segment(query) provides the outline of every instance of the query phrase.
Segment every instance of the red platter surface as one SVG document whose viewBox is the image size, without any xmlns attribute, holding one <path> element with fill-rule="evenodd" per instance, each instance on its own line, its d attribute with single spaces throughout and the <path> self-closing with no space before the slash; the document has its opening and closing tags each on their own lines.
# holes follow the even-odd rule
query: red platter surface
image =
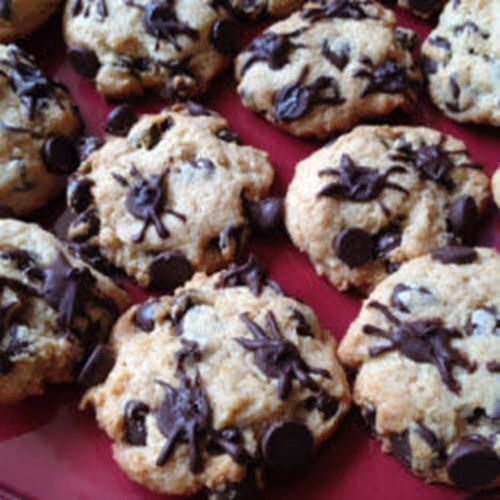
<svg viewBox="0 0 500 500">
<path fill-rule="evenodd" d="M 50 388 L 45 396 L 28 400 L 21 404 L 0 408 L 0 500 L 22 497 L 52 500 L 122 499 L 126 500 L 161 498 L 129 480 L 113 462 L 109 440 L 97 427 L 92 414 L 79 412 L 77 406 L 82 391 L 73 386 Z M 291 500 L 308 499 L 392 499 L 447 500 L 462 498 L 467 494 L 448 487 L 428 485 L 414 477 L 393 458 L 382 453 L 377 442 L 371 438 L 354 410 L 343 422 L 339 430 L 323 448 L 315 460 L 292 477 L 271 485 L 266 498 Z M 358 312 L 361 302 L 359 297 L 340 293 L 315 274 L 306 257 L 298 252 L 283 234 L 266 239 L 254 240 L 250 248 L 267 266 L 273 279 L 279 281 L 287 292 L 302 299 L 314 308 L 323 324 L 340 340 L 348 326 Z M 320 143 L 304 142 L 286 135 L 241 106 L 231 75 L 227 73 L 212 85 L 214 90 L 203 102 L 221 113 L 246 142 L 269 152 L 276 170 L 275 193 L 284 195 L 297 163 L 319 147 Z M 76 74 L 64 59 L 64 49 L 60 34 L 60 19 L 56 17 L 43 29 L 23 44 L 36 55 L 43 67 L 56 79 L 67 84 L 77 101 L 89 133 L 100 135 L 106 115 L 112 107 L 100 98 L 93 85 Z M 489 127 L 461 126 L 447 119 L 423 96 L 417 110 L 412 116 L 394 118 L 397 122 L 429 125 L 464 140 L 474 160 L 483 164 L 490 175 L 499 165 L 499 131 Z M 500 219 L 492 208 L 481 229 L 480 244 L 500 248 Z M 405 12 L 397 12 L 400 23 L 416 30 L 423 39 L 429 32 L 431 24 L 413 18 Z M 139 112 L 159 110 L 166 104 L 157 99 L 148 98 L 136 104 Z M 42 220 L 48 227 L 61 208 L 61 203 L 43 211 Z M 133 298 L 139 301 L 147 295 L 131 286 Z M 246 40 L 258 32 L 259 28 L 245 28 Z M 485 495 L 490 498 L 500 498 L 499 492 Z"/>
</svg>

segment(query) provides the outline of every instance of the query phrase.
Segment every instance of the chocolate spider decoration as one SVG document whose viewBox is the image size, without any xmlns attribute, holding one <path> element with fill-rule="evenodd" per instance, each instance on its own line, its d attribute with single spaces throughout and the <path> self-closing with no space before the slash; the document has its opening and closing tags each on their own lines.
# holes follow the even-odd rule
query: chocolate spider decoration
<svg viewBox="0 0 500 500">
<path fill-rule="evenodd" d="M 387 352 L 399 350 L 402 355 L 418 363 L 428 363 L 434 365 L 438 370 L 441 378 L 450 391 L 458 394 L 461 388 L 459 382 L 453 377 L 452 372 L 454 365 L 462 367 L 470 373 L 476 369 L 475 363 L 471 363 L 465 355 L 451 345 L 451 340 L 464 337 L 457 329 L 449 329 L 443 326 L 442 320 L 438 319 L 421 320 L 409 322 L 400 321 L 390 310 L 387 306 L 376 301 L 370 301 L 368 306 L 381 312 L 395 328 L 387 331 L 373 325 L 363 325 L 364 334 L 378 336 L 388 340 L 388 344 L 374 346 L 369 349 L 370 357 L 377 357 Z"/>
<path fill-rule="evenodd" d="M 313 3 L 316 5 L 304 9 L 301 13 L 301 18 L 312 22 L 324 19 L 338 18 L 345 19 L 354 19 L 358 20 L 368 18 L 373 18 L 373 16 L 368 15 L 363 8 L 361 2 L 357 2 L 352 0 L 317 0 Z"/>
<path fill-rule="evenodd" d="M 453 189 L 454 183 L 450 177 L 450 173 L 455 167 L 459 167 L 477 169 L 482 169 L 479 165 L 468 162 L 463 162 L 456 165 L 452 157 L 464 155 L 468 152 L 464 149 L 448 150 L 444 148 L 447 138 L 445 134 L 441 134 L 440 138 L 437 144 L 427 144 L 422 140 L 417 147 L 408 141 L 403 134 L 395 148 L 396 152 L 390 155 L 391 160 L 398 162 L 408 163 L 418 174 L 421 179 L 430 180 L 442 185 L 448 189 Z"/>
<path fill-rule="evenodd" d="M 193 381 L 182 369 L 176 373 L 180 380 L 180 385 L 176 388 L 163 381 L 157 381 L 166 391 L 166 395 L 159 408 L 156 417 L 157 424 L 160 431 L 167 439 L 165 444 L 157 459 L 156 464 L 161 467 L 167 462 L 177 444 L 188 443 L 190 461 L 189 465 L 190 471 L 194 474 L 202 472 L 204 468 L 200 449 L 202 445 L 210 452 L 222 451 L 228 453 L 236 463 L 245 463 L 248 459 L 248 454 L 245 450 L 242 443 L 243 439 L 239 432 L 230 432 L 226 429 L 219 432 L 214 430 L 212 426 L 212 412 L 208 396 L 199 372 L 197 372 Z"/>
<path fill-rule="evenodd" d="M 245 349 L 253 352 L 256 365 L 269 378 L 278 379 L 278 395 L 280 399 L 285 400 L 289 397 L 294 379 L 298 381 L 301 386 L 306 387 L 315 392 L 320 391 L 320 386 L 311 378 L 310 374 L 317 374 L 326 378 L 330 378 L 330 374 L 327 370 L 311 367 L 303 360 L 297 347 L 292 343 L 284 338 L 273 312 L 269 311 L 266 316 L 267 331 L 251 320 L 247 314 L 240 315 L 241 319 L 253 336 L 253 339 L 243 338 L 237 338 L 236 341 Z"/>
<path fill-rule="evenodd" d="M 71 13 L 73 17 L 75 17 L 83 13 L 83 17 L 88 17 L 93 6 L 96 5 L 96 11 L 98 15 L 101 19 L 105 19 L 108 16 L 109 12 L 106 0 L 87 0 L 86 2 L 83 0 L 74 0 L 73 3 Z"/>
<path fill-rule="evenodd" d="M 142 242 L 149 226 L 153 224 L 159 237 L 167 239 L 170 235 L 161 218 L 162 213 L 170 214 L 185 223 L 187 219 L 185 216 L 166 206 L 166 198 L 163 187 L 164 181 L 169 169 L 167 169 L 160 175 L 155 175 L 148 179 L 144 178 L 135 165 L 132 165 L 130 172 L 136 182 L 132 186 L 122 175 L 115 173 L 112 174 L 115 180 L 125 187 L 130 188 L 126 198 L 126 206 L 130 213 L 135 217 L 144 221 L 143 227 L 137 235 L 132 238 L 134 242 Z"/>
<path fill-rule="evenodd" d="M 57 98 L 54 91 L 57 85 L 46 77 L 39 68 L 36 67 L 34 59 L 29 55 L 17 47 L 9 47 L 8 52 L 8 58 L 0 60 L 0 62 L 8 67 L 10 71 L 6 72 L 0 69 L 0 75 L 4 76 L 9 82 L 12 89 L 19 98 L 23 105 L 27 108 L 29 119 L 33 120 L 40 100 L 51 98 Z"/>
<path fill-rule="evenodd" d="M 319 197 L 339 197 L 361 202 L 368 201 L 377 198 L 384 189 L 391 189 L 399 191 L 407 195 L 409 194 L 408 190 L 388 179 L 391 174 L 402 173 L 406 173 L 406 168 L 398 166 L 393 166 L 384 173 L 379 172 L 377 169 L 359 165 L 356 165 L 350 156 L 346 154 L 342 154 L 339 168 L 327 168 L 320 171 L 319 176 L 328 176 L 332 175 L 337 177 L 337 181 L 327 184 L 318 194 Z"/>
<path fill-rule="evenodd" d="M 290 39 L 301 34 L 304 30 L 296 30 L 289 33 L 283 33 L 267 32 L 256 38 L 245 51 L 249 55 L 241 69 L 241 77 L 251 68 L 249 67 L 258 62 L 266 62 L 271 70 L 279 70 L 289 63 L 291 53 L 298 48 L 303 47 L 304 45 L 295 43 Z"/>
<path fill-rule="evenodd" d="M 376 65 L 367 57 L 362 57 L 359 62 L 364 66 L 353 73 L 354 77 L 368 79 L 367 83 L 360 93 L 360 97 L 364 97 L 370 94 L 379 92 L 391 94 L 404 92 L 413 83 L 408 76 L 407 68 L 395 62 L 388 59 L 377 65 Z"/>
<path fill-rule="evenodd" d="M 198 32 L 187 24 L 179 20 L 175 8 L 175 0 L 153 0 L 149 3 L 145 5 L 137 3 L 133 0 L 123 0 L 126 5 L 139 9 L 143 11 L 143 22 L 146 32 L 158 40 L 165 40 L 172 45 L 178 51 L 182 48 L 176 38 L 182 36 L 186 36 L 196 41 L 199 37 Z"/>
</svg>

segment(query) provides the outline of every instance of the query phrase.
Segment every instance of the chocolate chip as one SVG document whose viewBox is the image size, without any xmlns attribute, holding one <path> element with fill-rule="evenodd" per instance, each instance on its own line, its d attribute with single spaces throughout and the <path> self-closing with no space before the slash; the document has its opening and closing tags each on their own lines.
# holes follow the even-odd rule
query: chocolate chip
<svg viewBox="0 0 500 500">
<path fill-rule="evenodd" d="M 220 19 L 215 21 L 211 28 L 210 41 L 217 51 L 224 55 L 230 56 L 236 54 L 239 50 L 241 46 L 241 41 L 240 32 L 237 26 L 233 21 L 226 19 Z"/>
<path fill-rule="evenodd" d="M 270 232 L 277 229 L 281 226 L 283 219 L 284 203 L 283 198 L 273 197 L 257 201 L 245 200 L 245 207 L 249 218 L 253 228 L 261 232 Z"/>
<path fill-rule="evenodd" d="M 321 50 L 321 54 L 338 69 L 342 71 L 349 62 L 350 60 L 350 47 L 347 43 L 343 45 L 336 50 L 331 48 L 330 49 L 329 40 L 324 38 Z"/>
<path fill-rule="evenodd" d="M 384 257 L 388 255 L 392 251 L 401 245 L 402 240 L 402 236 L 400 228 L 393 226 L 391 226 L 385 230 L 377 235 L 375 245 L 375 249 L 377 256 Z"/>
<path fill-rule="evenodd" d="M 103 383 L 114 366 L 115 360 L 113 351 L 105 345 L 100 344 L 95 347 L 83 366 L 78 376 L 77 383 L 85 387 L 91 387 Z"/>
<path fill-rule="evenodd" d="M 92 50 L 84 47 L 73 47 L 69 49 L 68 56 L 71 64 L 72 64 L 76 71 L 86 78 L 94 78 L 99 70 L 100 64 L 98 57 Z"/>
<path fill-rule="evenodd" d="M 427 56 L 422 56 L 421 59 L 421 65 L 423 70 L 426 75 L 431 75 L 436 73 L 437 71 L 437 66 L 438 68 L 437 62 L 433 59 Z"/>
<path fill-rule="evenodd" d="M 154 290 L 169 293 L 186 282 L 193 275 L 193 270 L 189 261 L 182 253 L 174 251 L 167 251 L 155 257 L 149 267 L 150 283 L 150 288 Z"/>
<path fill-rule="evenodd" d="M 93 198 L 91 190 L 95 183 L 90 179 L 84 178 L 78 178 L 72 177 L 69 181 L 67 190 L 68 194 L 68 203 L 71 209 L 78 214 L 83 212 L 88 209 L 92 202 Z"/>
<path fill-rule="evenodd" d="M 105 131 L 115 136 L 126 137 L 131 128 L 137 121 L 137 117 L 132 107 L 128 104 L 124 104 L 117 107 L 108 114 L 105 126 Z"/>
<path fill-rule="evenodd" d="M 474 243 L 477 229 L 478 217 L 478 211 L 475 201 L 471 196 L 463 195 L 458 198 L 450 207 L 448 211 L 448 218 L 450 222 L 451 229 L 456 236 L 460 238 L 465 245 L 471 245 Z"/>
<path fill-rule="evenodd" d="M 437 260 L 444 264 L 468 264 L 473 262 L 477 259 L 478 255 L 475 249 L 467 247 L 455 246 L 449 246 L 431 250 L 431 256 L 433 260 Z"/>
<path fill-rule="evenodd" d="M 428 14 L 432 13 L 436 11 L 441 7 L 442 1 L 438 0 L 409 0 L 409 5 L 411 10 L 418 13 L 424 14 Z"/>
<path fill-rule="evenodd" d="M 286 122 L 297 120 L 303 116 L 309 109 L 311 102 L 311 93 L 309 89 L 299 83 L 293 83 L 285 86 L 279 90 L 274 99 L 274 116 L 277 121 Z"/>
<path fill-rule="evenodd" d="M 328 394 L 322 390 L 319 395 L 315 396 L 311 396 L 304 401 L 304 407 L 310 411 L 316 409 L 321 412 L 326 420 L 333 418 L 337 414 L 339 407 L 339 402 Z"/>
<path fill-rule="evenodd" d="M 446 466 L 448 475 L 454 484 L 462 488 L 475 488 L 485 486 L 495 480 L 500 473 L 500 459 L 487 439 L 479 435 L 470 435 L 462 438 L 448 458 Z"/>
<path fill-rule="evenodd" d="M 48 171 L 57 175 L 68 175 L 76 170 L 79 165 L 79 157 L 75 147 L 71 141 L 63 136 L 51 136 L 44 143 L 42 154 L 44 162 Z"/>
<path fill-rule="evenodd" d="M 77 148 L 79 155 L 80 162 L 82 162 L 88 158 L 93 152 L 99 149 L 104 145 L 104 141 L 100 138 L 92 136 L 89 136 L 81 138 L 77 141 Z"/>
<path fill-rule="evenodd" d="M 363 265 L 371 261 L 373 257 L 372 240 L 371 236 L 363 230 L 355 228 L 349 228 L 341 231 L 337 236 L 334 243 L 336 255 L 351 268 L 355 268 Z"/>
<path fill-rule="evenodd" d="M 313 450 L 314 443 L 312 435 L 306 425 L 296 422 L 277 422 L 270 425 L 263 435 L 262 442 L 262 452 L 267 465 L 271 468 L 279 469 L 296 467 L 305 464 L 311 458 Z"/>
<path fill-rule="evenodd" d="M 212 114 L 210 110 L 201 104 L 194 101 L 188 101 L 187 103 L 187 107 L 188 111 L 191 116 L 209 116 Z"/>
<path fill-rule="evenodd" d="M 409 431 L 405 430 L 404 432 L 399 434 L 395 433 L 391 434 L 390 441 L 391 441 L 392 451 L 396 458 L 404 465 L 409 468 L 411 468 L 412 462 L 412 452 L 409 440 Z"/>
<path fill-rule="evenodd" d="M 125 432 L 124 438 L 127 443 L 136 446 L 142 446 L 146 445 L 147 435 L 147 430 L 145 420 L 150 410 L 149 406 L 140 401 L 134 400 L 127 401 L 125 408 L 125 414 L 124 418 Z"/>
<path fill-rule="evenodd" d="M 134 324 L 139 327 L 142 331 L 147 332 L 151 332 L 155 328 L 154 313 L 154 306 L 156 303 L 156 299 L 150 299 L 142 304 L 137 308 L 135 313 L 133 319 Z"/>
<path fill-rule="evenodd" d="M 234 131 L 227 128 L 223 128 L 216 132 L 216 136 L 220 139 L 226 142 L 238 144 L 241 144 L 241 140 L 238 133 Z"/>
</svg>

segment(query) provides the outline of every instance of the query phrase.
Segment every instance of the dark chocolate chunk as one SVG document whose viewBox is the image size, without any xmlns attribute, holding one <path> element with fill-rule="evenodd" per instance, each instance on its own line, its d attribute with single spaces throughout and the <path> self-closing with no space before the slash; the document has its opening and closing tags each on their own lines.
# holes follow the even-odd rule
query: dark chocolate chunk
<svg viewBox="0 0 500 500">
<path fill-rule="evenodd" d="M 241 46 L 241 41 L 240 32 L 236 23 L 228 19 L 220 19 L 215 21 L 212 27 L 210 35 L 210 41 L 217 51 L 224 55 L 231 56 L 237 53 Z"/>
<path fill-rule="evenodd" d="M 77 383 L 85 387 L 91 387 L 103 383 L 114 366 L 115 358 L 113 351 L 105 345 L 99 344 L 94 349 L 84 364 L 78 376 Z"/>
<path fill-rule="evenodd" d="M 283 198 L 275 197 L 271 197 L 261 200 L 255 201 L 249 200 L 245 200 L 245 208 L 253 228 L 264 233 L 278 229 L 282 224 L 283 219 L 284 203 Z"/>
<path fill-rule="evenodd" d="M 137 121 L 137 117 L 132 107 L 128 104 L 124 104 L 117 107 L 110 112 L 107 118 L 105 126 L 105 131 L 110 134 L 117 136 L 126 137 L 130 130 Z"/>
<path fill-rule="evenodd" d="M 391 225 L 380 232 L 374 237 L 374 251 L 378 257 L 384 257 L 388 255 L 393 250 L 401 245 L 402 237 L 401 230 L 399 227 Z"/>
<path fill-rule="evenodd" d="M 48 171 L 57 175 L 69 175 L 77 169 L 79 165 L 79 155 L 74 145 L 70 140 L 63 136 L 50 136 L 45 142 L 43 148 L 43 160 Z"/>
<path fill-rule="evenodd" d="M 408 76 L 407 68 L 389 59 L 375 66 L 368 58 L 362 61 L 365 67 L 354 72 L 353 75 L 356 77 L 367 79 L 367 83 L 361 92 L 360 96 L 363 97 L 373 93 L 389 93 L 389 94 L 405 92 L 413 83 Z"/>
<path fill-rule="evenodd" d="M 157 302 L 155 299 L 149 299 L 138 307 L 134 315 L 133 321 L 135 325 L 139 327 L 142 331 L 150 333 L 155 328 L 154 313 L 154 307 Z"/>
<path fill-rule="evenodd" d="M 311 326 L 308 322 L 304 315 L 298 309 L 294 309 L 291 317 L 296 323 L 296 329 L 297 335 L 304 337 L 312 337 L 313 335 Z"/>
<path fill-rule="evenodd" d="M 320 391 L 318 395 L 308 397 L 304 402 L 304 407 L 311 411 L 311 410 L 316 409 L 321 412 L 326 420 L 333 418 L 337 414 L 339 407 L 339 402 L 324 391 Z"/>
<path fill-rule="evenodd" d="M 189 379 L 187 375 L 182 374 L 180 387 L 176 388 L 165 382 L 157 381 L 166 391 L 166 395 L 160 406 L 156 416 L 157 424 L 160 431 L 167 439 L 166 443 L 157 459 L 156 464 L 161 467 L 167 462 L 177 443 L 188 441 L 189 446 L 190 470 L 193 474 L 201 472 L 203 468 L 201 453 L 199 448 L 201 439 L 206 436 L 212 425 L 212 413 L 207 394 L 202 382 L 201 376 L 198 372 L 194 380 Z"/>
<path fill-rule="evenodd" d="M 304 116 L 311 106 L 312 96 L 310 90 L 305 86 L 299 83 L 293 83 L 285 86 L 279 90 L 274 99 L 274 116 L 277 121 L 287 122 L 296 120 Z"/>
<path fill-rule="evenodd" d="M 472 263 L 477 259 L 478 255 L 475 249 L 469 247 L 455 246 L 447 246 L 449 247 L 436 248 L 431 251 L 431 256 L 433 260 L 436 260 L 444 264 L 458 264 L 460 265 Z"/>
<path fill-rule="evenodd" d="M 336 254 L 340 260 L 347 264 L 351 268 L 355 268 L 363 265 L 369 262 L 373 259 L 373 245 L 372 238 L 369 234 L 362 230 L 357 228 L 349 228 L 341 231 L 335 239 L 334 245 Z"/>
<path fill-rule="evenodd" d="M 500 473 L 500 458 L 495 452 L 489 440 L 479 435 L 464 436 L 449 456 L 446 465 L 448 475 L 453 483 L 459 487 L 464 488 L 476 488 L 486 486 L 497 478 Z"/>
<path fill-rule="evenodd" d="M 319 385 L 311 378 L 310 374 L 317 374 L 326 378 L 330 378 L 330 374 L 327 370 L 311 367 L 303 359 L 296 345 L 285 339 L 278 325 L 276 318 L 272 312 L 268 312 L 266 316 L 266 331 L 245 314 L 241 315 L 241 319 L 252 335 L 253 339 L 239 338 L 235 340 L 245 349 L 254 353 L 254 361 L 258 368 L 268 377 L 272 379 L 278 379 L 278 396 L 285 401 L 291 393 L 293 380 L 297 380 L 300 385 L 314 391 L 320 391 Z"/>
<path fill-rule="evenodd" d="M 423 424 L 417 424 L 415 429 L 415 433 L 421 437 L 423 441 L 425 441 L 431 449 L 438 453 L 439 457 L 443 458 L 446 454 L 442 443 L 434 432 L 429 428 Z"/>
<path fill-rule="evenodd" d="M 185 362 L 190 358 L 196 362 L 200 362 L 202 355 L 199 343 L 195 341 L 191 341 L 182 337 L 181 339 L 182 348 L 175 352 L 174 356 L 176 361 L 176 368 L 177 372 L 183 372 L 185 368 Z"/>
<path fill-rule="evenodd" d="M 350 46 L 347 44 L 342 45 L 339 49 L 335 50 L 330 48 L 329 40 L 324 38 L 321 50 L 321 54 L 338 69 L 342 71 L 346 67 L 350 60 Z"/>
<path fill-rule="evenodd" d="M 427 56 L 422 56 L 421 59 L 421 66 L 423 70 L 426 75 L 431 75 L 436 73 L 438 64 L 435 60 Z"/>
<path fill-rule="evenodd" d="M 445 0 L 409 0 L 409 5 L 411 10 L 418 13 L 425 14 L 430 14 L 436 12 L 440 9 L 442 5 Z"/>
<path fill-rule="evenodd" d="M 211 115 L 211 111 L 207 108 L 201 104 L 194 101 L 188 101 L 187 103 L 187 107 L 188 111 L 191 116 L 209 116 Z"/>
<path fill-rule="evenodd" d="M 149 267 L 150 283 L 150 288 L 154 290 L 166 293 L 170 293 L 190 279 L 193 273 L 192 267 L 188 259 L 182 253 L 174 251 L 167 251 L 155 257 Z"/>
<path fill-rule="evenodd" d="M 298 422 L 286 421 L 288 422 L 277 422 L 270 425 L 266 430 L 262 438 L 261 444 L 263 456 L 266 463 L 271 469 L 288 469 L 300 466 L 306 464 L 311 457 L 313 452 L 314 443 L 312 435 L 307 426 Z"/>
<path fill-rule="evenodd" d="M 82 162 L 86 159 L 95 151 L 99 149 L 104 145 L 104 141 L 100 138 L 92 136 L 89 136 L 81 138 L 77 141 L 77 148 L 79 155 L 80 162 Z"/>
<path fill-rule="evenodd" d="M 409 309 L 403 301 L 401 300 L 400 295 L 405 292 L 412 291 L 421 295 L 427 295 L 432 296 L 432 293 L 426 288 L 422 286 L 418 286 L 413 288 L 403 283 L 400 283 L 395 286 L 391 295 L 391 306 L 400 311 L 406 313 L 410 313 Z"/>
<path fill-rule="evenodd" d="M 142 446 L 146 445 L 147 436 L 146 417 L 149 414 L 150 410 L 149 406 L 142 402 L 137 400 L 129 400 L 125 406 L 124 424 L 125 428 L 124 440 L 129 444 L 136 446 Z"/>
<path fill-rule="evenodd" d="M 335 168 L 327 168 L 320 171 L 318 176 L 333 176 L 337 177 L 336 182 L 328 183 L 318 194 L 319 197 L 337 197 L 362 202 L 372 200 L 378 197 L 384 189 L 389 189 L 396 190 L 405 194 L 410 194 L 407 190 L 398 184 L 389 180 L 390 174 L 397 174 L 406 173 L 406 169 L 396 166 L 389 169 L 384 173 L 382 173 L 376 169 L 365 166 L 357 165 L 348 154 L 342 154 L 339 167 Z"/>
<path fill-rule="evenodd" d="M 216 136 L 220 139 L 226 142 L 238 144 L 241 144 L 241 140 L 238 133 L 230 129 L 226 128 L 223 128 L 218 131 L 217 130 Z"/>
<path fill-rule="evenodd" d="M 93 200 L 92 191 L 91 191 L 94 184 L 92 180 L 85 178 L 72 177 L 69 181 L 68 186 L 68 203 L 71 209 L 78 214 L 83 212 L 89 208 Z"/>
<path fill-rule="evenodd" d="M 453 375 L 454 366 L 460 367 L 471 373 L 476 369 L 476 364 L 469 361 L 466 355 L 451 345 L 452 340 L 465 337 L 458 330 L 446 328 L 441 319 L 420 320 L 407 322 L 401 321 L 390 311 L 389 307 L 376 301 L 370 301 L 368 306 L 381 312 L 393 326 L 392 330 L 385 330 L 372 325 L 363 325 L 363 332 L 368 335 L 374 335 L 386 339 L 387 343 L 371 347 L 369 351 L 370 356 L 376 357 L 391 351 L 397 350 L 404 356 L 418 363 L 428 363 L 434 365 L 438 370 L 442 380 L 451 391 L 456 393 L 460 393 L 460 385 Z"/>
<path fill-rule="evenodd" d="M 406 430 L 399 434 L 395 433 L 391 434 L 390 439 L 393 453 L 398 460 L 404 465 L 409 468 L 411 468 L 412 462 L 412 452 L 409 440 L 409 432 L 410 431 Z"/>
<path fill-rule="evenodd" d="M 100 64 L 98 57 L 92 50 L 84 47 L 71 47 L 68 52 L 68 57 L 75 70 L 83 76 L 90 79 L 94 78 L 99 70 Z"/>
<path fill-rule="evenodd" d="M 448 211 L 448 217 L 452 231 L 464 244 L 469 246 L 474 244 L 477 230 L 478 218 L 478 210 L 474 199 L 470 196 L 466 195 L 462 195 L 453 202 Z"/>
<path fill-rule="evenodd" d="M 486 366 L 488 371 L 492 373 L 500 373 L 500 361 L 490 361 L 492 362 L 488 362 Z"/>
</svg>

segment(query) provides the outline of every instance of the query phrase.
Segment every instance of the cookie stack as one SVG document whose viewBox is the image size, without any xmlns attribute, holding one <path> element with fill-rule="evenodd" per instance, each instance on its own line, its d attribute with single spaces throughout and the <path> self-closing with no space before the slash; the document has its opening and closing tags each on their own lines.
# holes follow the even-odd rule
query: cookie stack
<svg viewBox="0 0 500 500">
<path fill-rule="evenodd" d="M 68 90 L 45 75 L 31 56 L 14 44 L 0 46 L 0 131 L 2 172 L 0 176 L 0 403 L 12 403 L 44 392 L 45 385 L 76 381 L 86 389 L 80 408 L 94 407 L 98 424 L 113 441 L 114 458 L 130 478 L 157 492 L 179 495 L 202 493 L 214 499 L 257 498 L 271 476 L 289 472 L 309 461 L 317 449 L 332 435 L 354 401 L 384 449 L 422 478 L 472 490 L 500 486 L 500 256 L 492 249 L 475 247 L 477 234 L 492 195 L 492 183 L 458 138 L 425 126 L 379 124 L 395 112 L 413 113 L 425 86 L 437 108 L 455 121 L 498 126 L 500 122 L 500 87 L 495 73 L 500 25 L 493 0 L 427 1 L 398 1 L 420 17 L 440 19 L 417 55 L 419 40 L 413 31 L 397 26 L 395 13 L 373 0 L 252 0 L 69 0 L 62 20 L 68 60 L 81 76 L 92 81 L 104 99 L 124 101 L 153 92 L 170 105 L 158 113 L 137 116 L 129 103 L 119 104 L 106 119 L 104 138 L 82 136 L 82 120 Z M 309 306 L 287 294 L 246 247 L 254 234 L 270 238 L 285 228 L 295 246 L 307 254 L 317 272 L 341 292 L 354 290 L 368 297 L 339 347 Z M 242 104 L 296 138 L 333 139 L 297 165 L 285 199 L 270 195 L 275 173 L 267 153 L 245 144 L 222 116 L 195 101 L 232 62 Z M 0 2 L 0 41 L 8 43 L 35 30 L 58 7 L 59 1 L 12 1 Z M 35 224 L 21 221 L 65 191 L 69 226 L 61 241 Z M 281 18 L 241 49 L 239 24 L 271 18 Z M 129 279 L 153 294 L 149 300 L 132 307 L 123 287 Z M 493 197 L 500 202 L 498 171 L 493 180 Z M 350 389 L 344 367 L 355 375 Z"/>
</svg>

